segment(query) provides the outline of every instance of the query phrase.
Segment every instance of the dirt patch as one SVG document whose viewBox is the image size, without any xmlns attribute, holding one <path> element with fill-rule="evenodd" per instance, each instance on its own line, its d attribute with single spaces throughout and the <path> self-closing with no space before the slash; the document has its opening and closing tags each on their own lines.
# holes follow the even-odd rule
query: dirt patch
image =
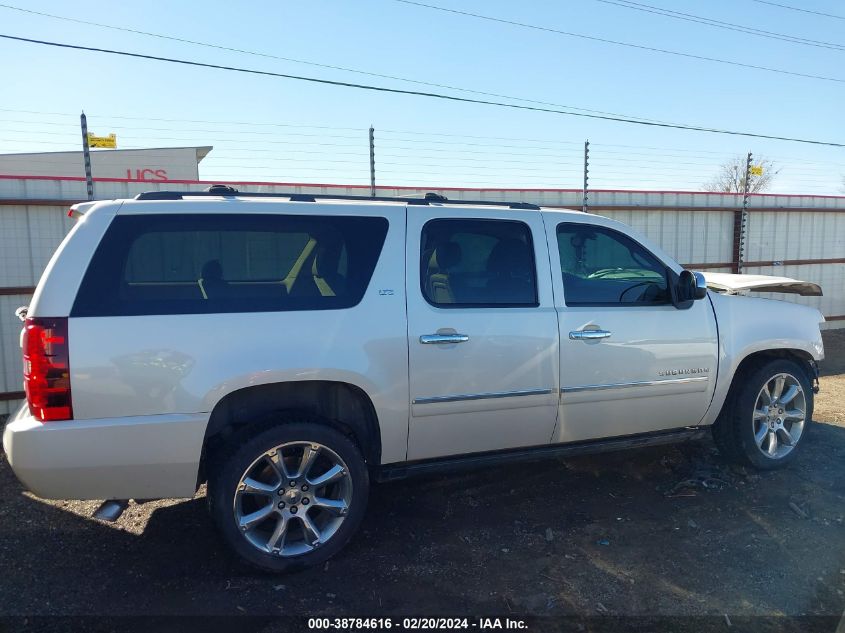
<svg viewBox="0 0 845 633">
<path fill-rule="evenodd" d="M 840 426 L 845 428 L 845 406 L 841 403 L 845 402 L 845 329 L 827 330 L 823 334 L 825 349 L 825 360 L 820 364 L 821 376 L 820 384 L 822 389 L 815 401 L 815 407 L 814 418 Z"/>
<path fill-rule="evenodd" d="M 3 459 L 0 464 L 0 614 L 309 614 L 350 615 L 508 613 L 533 614 L 840 615 L 845 607 L 845 414 L 841 405 L 845 391 L 845 331 L 824 333 L 827 350 L 814 424 L 801 459 L 784 471 L 763 473 L 725 465 L 709 441 L 499 468 L 457 475 L 410 480 L 375 486 L 362 530 L 343 553 L 319 569 L 275 577 L 250 572 L 233 559 L 220 544 L 206 515 L 202 490 L 194 500 L 133 504 L 115 526 L 89 519 L 97 502 L 43 502 L 23 491 Z"/>
</svg>

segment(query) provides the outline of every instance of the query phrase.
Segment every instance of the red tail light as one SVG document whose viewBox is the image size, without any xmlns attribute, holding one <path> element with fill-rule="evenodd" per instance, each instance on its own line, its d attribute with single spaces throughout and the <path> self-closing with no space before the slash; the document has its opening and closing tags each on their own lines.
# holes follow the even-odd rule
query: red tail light
<svg viewBox="0 0 845 633">
<path fill-rule="evenodd" d="M 42 421 L 69 420 L 73 419 L 69 370 L 68 333 L 68 318 L 46 318 L 36 317 L 26 319 L 24 328 L 22 344 L 23 351 L 24 385 L 30 411 L 35 418 Z"/>
</svg>

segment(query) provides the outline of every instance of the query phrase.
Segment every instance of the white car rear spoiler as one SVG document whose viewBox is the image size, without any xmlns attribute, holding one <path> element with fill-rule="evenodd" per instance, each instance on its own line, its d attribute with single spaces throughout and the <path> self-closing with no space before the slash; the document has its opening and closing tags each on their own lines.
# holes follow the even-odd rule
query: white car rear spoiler
<svg viewBox="0 0 845 633">
<path fill-rule="evenodd" d="M 803 296 L 822 296 L 822 288 L 817 284 L 784 277 L 761 275 L 715 273 L 703 272 L 708 288 L 727 294 L 744 294 L 749 291 L 768 292 L 791 293 Z"/>
</svg>

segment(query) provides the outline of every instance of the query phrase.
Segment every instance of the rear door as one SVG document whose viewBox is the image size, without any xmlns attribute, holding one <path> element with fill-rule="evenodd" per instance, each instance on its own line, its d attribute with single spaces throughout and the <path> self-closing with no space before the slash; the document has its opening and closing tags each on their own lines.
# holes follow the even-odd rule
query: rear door
<svg viewBox="0 0 845 633">
<path fill-rule="evenodd" d="M 547 444 L 554 427 L 556 416 L 558 373 L 558 338 L 557 317 L 553 303 L 545 235 L 540 212 L 431 206 L 408 208 L 406 273 L 411 411 L 408 456 L 411 460 L 457 454 Z"/>
</svg>

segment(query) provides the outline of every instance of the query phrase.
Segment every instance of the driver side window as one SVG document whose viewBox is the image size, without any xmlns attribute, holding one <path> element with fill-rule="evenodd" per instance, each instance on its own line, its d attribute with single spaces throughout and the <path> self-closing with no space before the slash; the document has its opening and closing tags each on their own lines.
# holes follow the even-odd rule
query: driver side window
<svg viewBox="0 0 845 633">
<path fill-rule="evenodd" d="M 557 236 L 566 305 L 662 305 L 670 302 L 667 279 L 667 268 L 641 245 L 619 232 L 600 226 L 578 223 L 562 223 L 557 226 Z"/>
</svg>

